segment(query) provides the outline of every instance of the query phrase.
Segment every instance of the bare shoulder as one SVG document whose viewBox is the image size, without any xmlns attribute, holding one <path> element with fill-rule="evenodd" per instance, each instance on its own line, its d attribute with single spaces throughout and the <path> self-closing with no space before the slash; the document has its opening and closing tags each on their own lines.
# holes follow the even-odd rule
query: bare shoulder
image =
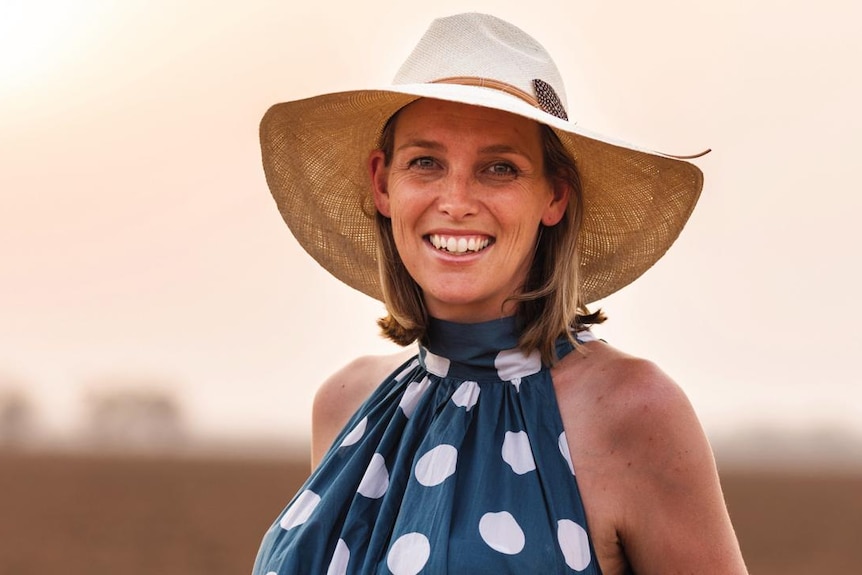
<svg viewBox="0 0 862 575">
<path fill-rule="evenodd" d="M 710 475 L 714 473 L 714 460 L 708 441 L 693 407 L 681 386 L 652 361 L 632 356 L 605 344 L 592 353 L 588 352 L 585 363 L 592 363 L 580 379 L 597 406 L 593 413 L 599 418 L 593 423 L 604 446 L 610 446 L 620 456 L 616 464 L 625 469 L 627 478 L 642 475 L 661 482 L 649 486 L 656 488 L 670 488 L 676 480 L 687 485 L 691 485 L 691 473 Z"/>
<path fill-rule="evenodd" d="M 690 401 L 680 386 L 653 362 L 627 354 L 602 342 L 593 342 L 568 355 L 555 369 L 554 378 L 561 413 L 566 429 L 575 466 L 588 509 L 588 520 L 598 526 L 597 552 L 603 554 L 607 566 L 627 564 L 636 573 L 673 573 L 692 572 L 737 574 L 746 572 L 725 505 L 711 448 Z"/>
<path fill-rule="evenodd" d="M 554 381 L 562 418 L 567 430 L 571 428 L 579 441 L 576 447 L 586 464 L 595 463 L 604 473 L 625 479 L 614 481 L 620 489 L 619 498 L 635 492 L 629 488 L 644 489 L 644 485 L 635 486 L 624 482 L 637 477 L 646 477 L 653 472 L 662 476 L 668 469 L 686 466 L 709 470 L 714 466 L 711 449 L 689 399 L 679 385 L 652 361 L 630 355 L 602 342 L 593 342 L 571 353 L 555 368 Z M 663 480 L 679 477 L 683 481 L 689 481 L 681 475 L 664 476 Z"/>
<path fill-rule="evenodd" d="M 669 424 L 700 427 L 691 405 L 682 388 L 653 362 L 627 354 L 603 342 L 592 342 L 569 354 L 554 370 L 554 378 L 561 407 L 570 407 L 573 401 L 577 402 L 580 417 L 596 416 L 597 429 L 613 437 L 614 441 L 647 439 Z"/>
<path fill-rule="evenodd" d="M 389 355 L 362 356 L 353 360 L 327 378 L 318 389 L 314 398 L 312 410 L 312 463 L 315 467 L 337 435 L 352 415 L 384 379 L 415 352 L 413 349 Z"/>
</svg>

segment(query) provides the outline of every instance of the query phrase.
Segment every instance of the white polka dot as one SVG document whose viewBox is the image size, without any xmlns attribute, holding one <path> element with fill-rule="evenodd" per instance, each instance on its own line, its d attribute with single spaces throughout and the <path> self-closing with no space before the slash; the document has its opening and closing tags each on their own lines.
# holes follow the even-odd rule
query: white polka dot
<svg viewBox="0 0 862 575">
<path fill-rule="evenodd" d="M 375 452 L 368 466 L 357 490 L 359 494 L 371 499 L 377 499 L 383 496 L 387 491 L 389 484 L 389 474 L 385 464 L 384 458 L 379 454 Z"/>
<path fill-rule="evenodd" d="M 343 539 L 339 539 L 336 546 L 332 559 L 325 575 L 346 575 L 350 554 L 349 549 Z"/>
<path fill-rule="evenodd" d="M 591 558 L 590 553 L 588 535 L 584 528 L 570 520 L 560 520 L 558 523 L 558 531 L 557 533 L 558 541 L 567 565 L 576 571 L 584 571 L 590 563 Z"/>
<path fill-rule="evenodd" d="M 519 393 L 521 384 L 522 381 L 520 377 L 516 377 L 512 379 L 510 383 L 515 387 L 517 393 Z"/>
<path fill-rule="evenodd" d="M 437 486 L 454 473 L 456 468 L 458 452 L 454 446 L 446 444 L 442 444 L 430 450 L 421 457 L 418 461 L 415 468 L 415 475 L 420 484 L 428 487 Z"/>
<path fill-rule="evenodd" d="M 309 490 L 306 490 L 299 494 L 280 521 L 280 524 L 283 529 L 288 530 L 300 525 L 306 522 L 320 502 L 321 499 L 319 495 Z"/>
<path fill-rule="evenodd" d="M 367 425 L 367 417 L 364 417 L 345 437 L 341 443 L 341 447 L 345 447 L 353 445 L 359 441 L 364 435 Z"/>
<path fill-rule="evenodd" d="M 539 372 L 542 366 L 541 361 L 541 355 L 539 351 L 535 350 L 526 356 L 521 350 L 516 348 L 499 352 L 495 359 L 495 367 L 501 380 L 506 381 L 510 381 L 518 377 L 524 377 Z"/>
<path fill-rule="evenodd" d="M 444 357 L 432 353 L 428 351 L 426 351 L 423 361 L 427 370 L 431 373 L 438 376 L 443 377 L 447 376 L 451 365 L 450 360 Z"/>
<path fill-rule="evenodd" d="M 573 475 L 575 474 L 568 443 L 565 432 L 562 432 L 559 437 L 558 442 L 559 449 L 563 457 L 567 463 L 570 470 Z"/>
<path fill-rule="evenodd" d="M 429 385 L 431 381 L 426 377 L 418 382 L 412 382 L 408 385 L 403 394 L 399 404 L 406 417 L 411 417 L 422 395 Z"/>
<path fill-rule="evenodd" d="M 529 439 L 525 431 L 518 432 L 506 432 L 502 448 L 502 458 L 512 469 L 517 474 L 522 475 L 527 473 L 536 469 L 535 461 L 533 456 Z"/>
<path fill-rule="evenodd" d="M 452 395 L 452 401 L 459 407 L 464 407 L 468 411 L 478 403 L 478 397 L 480 393 L 480 388 L 477 382 L 471 381 L 463 381 Z"/>
<path fill-rule="evenodd" d="M 394 379 L 399 382 L 409 373 L 416 368 L 419 364 L 418 359 L 414 359 L 411 363 L 406 366 L 403 370 L 396 375 Z"/>
<path fill-rule="evenodd" d="M 592 332 L 587 329 L 583 329 L 585 330 L 579 331 L 575 335 L 576 339 L 582 343 L 586 343 L 594 341 L 598 341 L 598 338 Z"/>
<path fill-rule="evenodd" d="M 430 556 L 430 545 L 426 536 L 416 532 L 403 535 L 394 542 L 387 556 L 387 566 L 393 575 L 417 575 L 424 567 Z"/>
<path fill-rule="evenodd" d="M 525 537 L 523 531 L 513 516 L 509 512 L 504 511 L 496 513 L 487 513 L 480 518 L 479 527 L 480 535 L 487 545 L 498 552 L 513 555 L 519 553 L 525 546 Z"/>
</svg>

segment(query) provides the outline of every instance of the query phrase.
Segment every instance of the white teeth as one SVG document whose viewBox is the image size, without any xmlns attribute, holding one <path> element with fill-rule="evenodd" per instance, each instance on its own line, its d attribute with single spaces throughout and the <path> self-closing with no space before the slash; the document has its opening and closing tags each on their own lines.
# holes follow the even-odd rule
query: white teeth
<svg viewBox="0 0 862 575">
<path fill-rule="evenodd" d="M 429 235 L 429 240 L 435 248 L 446 251 L 450 253 L 462 254 L 468 252 L 476 252 L 480 251 L 489 245 L 490 239 L 486 237 L 448 237 L 436 234 Z"/>
</svg>

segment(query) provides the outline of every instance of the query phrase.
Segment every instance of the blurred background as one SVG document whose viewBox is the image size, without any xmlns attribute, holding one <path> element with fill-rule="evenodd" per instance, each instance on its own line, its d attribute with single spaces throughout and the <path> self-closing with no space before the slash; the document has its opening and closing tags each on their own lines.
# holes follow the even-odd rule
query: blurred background
<svg viewBox="0 0 862 575">
<path fill-rule="evenodd" d="M 815 6 L 759 0 L 625 2 L 440 0 L 432 6 L 381 0 L 306 3 L 254 0 L 238 3 L 143 1 L 0 0 L 0 573 L 29 573 L 63 566 L 66 572 L 248 573 L 260 537 L 306 475 L 311 399 L 323 378 L 357 355 L 397 351 L 375 333 L 382 306 L 329 277 L 292 239 L 267 190 L 260 164 L 256 125 L 269 104 L 325 92 L 386 85 L 433 18 L 467 10 L 491 12 L 525 28 L 549 49 L 566 79 L 570 116 L 585 127 L 663 152 L 685 154 L 714 150 L 697 162 L 707 175 L 703 196 L 687 228 L 666 257 L 634 284 L 599 303 L 611 318 L 596 333 L 617 346 L 656 362 L 686 389 L 715 447 L 731 512 L 752 573 L 857 572 L 862 566 L 862 388 L 856 358 L 862 317 L 858 217 L 862 201 L 855 171 L 862 125 L 862 43 L 856 30 L 862 10 L 849 0 L 825 0 Z"/>
</svg>

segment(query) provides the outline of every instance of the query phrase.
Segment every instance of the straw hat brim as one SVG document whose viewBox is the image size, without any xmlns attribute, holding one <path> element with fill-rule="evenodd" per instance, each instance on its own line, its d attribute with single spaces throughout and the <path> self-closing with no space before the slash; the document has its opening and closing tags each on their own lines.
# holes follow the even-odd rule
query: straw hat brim
<svg viewBox="0 0 862 575">
<path fill-rule="evenodd" d="M 274 105 L 264 115 L 260 127 L 263 166 L 268 186 L 288 227 L 305 250 L 334 277 L 372 297 L 382 301 L 378 272 L 373 202 L 367 164 L 369 154 L 377 147 L 385 122 L 402 107 L 419 98 L 426 97 L 494 108 L 526 117 L 552 127 L 578 165 L 583 190 L 584 216 L 578 242 L 582 302 L 589 303 L 604 298 L 635 280 L 661 258 L 676 239 L 692 212 L 703 187 L 703 174 L 695 164 L 596 134 L 545 112 L 516 97 L 494 89 L 466 85 L 426 83 L 333 93 Z"/>
</svg>

